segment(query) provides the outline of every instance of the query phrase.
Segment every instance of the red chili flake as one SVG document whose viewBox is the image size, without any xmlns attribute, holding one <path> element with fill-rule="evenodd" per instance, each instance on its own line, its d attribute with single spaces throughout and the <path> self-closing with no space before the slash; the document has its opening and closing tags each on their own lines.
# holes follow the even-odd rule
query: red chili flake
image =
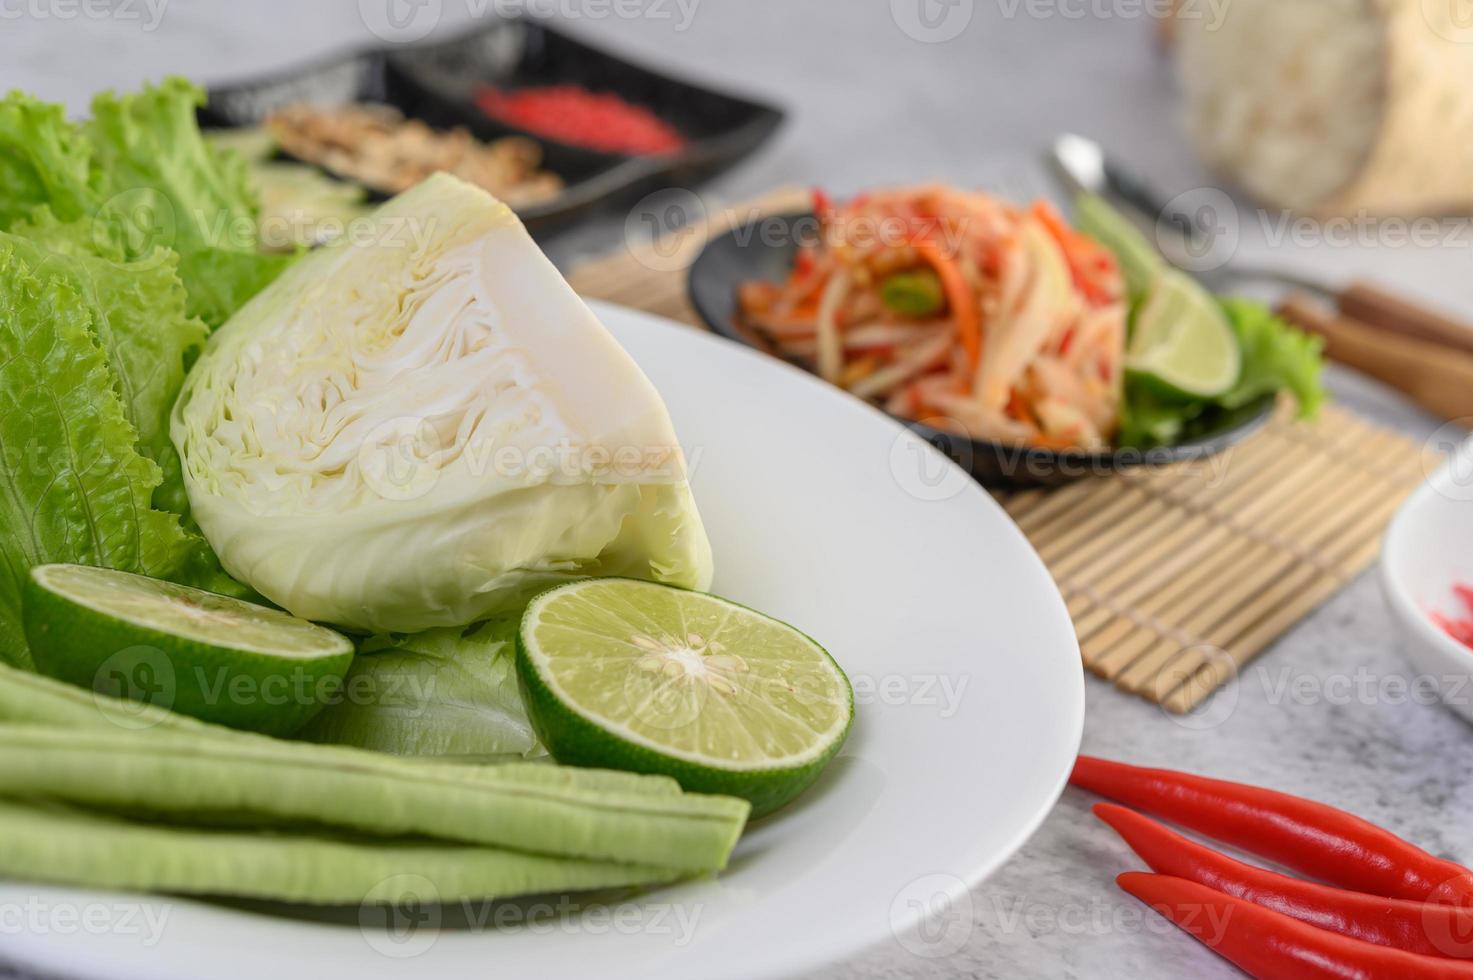
<svg viewBox="0 0 1473 980">
<path fill-rule="evenodd" d="M 612 93 L 595 93 L 573 83 L 553 86 L 503 90 L 488 86 L 480 88 L 474 96 L 478 107 L 490 117 L 546 138 L 605 152 L 639 155 L 664 155 L 679 152 L 687 143 L 679 132 L 648 109 L 631 103 Z"/>
<path fill-rule="evenodd" d="M 1436 612 L 1431 612 L 1431 618 L 1436 625 L 1455 639 L 1473 649 L 1473 586 L 1462 584 L 1454 584 L 1453 592 L 1463 604 L 1469 615 L 1462 618 L 1450 618 Z"/>
<path fill-rule="evenodd" d="M 814 187 L 812 191 L 812 205 L 816 216 L 822 222 L 829 222 L 836 212 L 835 206 L 829 195 L 822 188 Z"/>
</svg>

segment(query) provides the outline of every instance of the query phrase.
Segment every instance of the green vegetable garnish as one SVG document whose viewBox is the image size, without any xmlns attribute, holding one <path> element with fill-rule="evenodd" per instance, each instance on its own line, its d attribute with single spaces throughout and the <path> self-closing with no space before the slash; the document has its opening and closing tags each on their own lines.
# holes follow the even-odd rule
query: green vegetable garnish
<svg viewBox="0 0 1473 980">
<path fill-rule="evenodd" d="M 1285 390 L 1294 396 L 1302 417 L 1313 417 L 1327 398 L 1321 379 L 1323 364 L 1323 339 L 1294 328 L 1261 303 L 1241 298 L 1227 298 L 1220 301 L 1235 331 L 1242 352 L 1243 364 L 1237 384 L 1219 399 L 1219 403 L 1228 408 L 1240 407 L 1265 395 Z"/>
<path fill-rule="evenodd" d="M 1219 300 L 1241 348 L 1242 365 L 1236 385 L 1222 395 L 1211 400 L 1183 400 L 1166 396 L 1148 385 L 1127 381 L 1123 406 L 1120 444 L 1144 449 L 1179 442 L 1211 427 L 1218 414 L 1246 408 L 1259 399 L 1285 390 L 1295 398 L 1301 417 L 1313 417 L 1327 398 L 1321 379 L 1322 364 L 1320 339 L 1292 327 L 1259 302 L 1242 299 Z"/>
<path fill-rule="evenodd" d="M 249 185 L 245 160 L 207 144 L 195 123 L 195 110 L 204 100 L 204 92 L 184 79 L 174 78 L 126 97 L 104 92 L 92 101 L 92 118 L 83 124 L 68 122 L 63 109 L 15 92 L 0 101 L 0 179 L 7 191 L 0 202 L 0 230 L 29 218 L 36 207 L 45 205 L 60 221 L 96 220 L 92 236 L 100 249 L 117 249 L 127 258 L 148 257 L 160 246 L 178 254 L 188 297 L 188 312 L 215 328 L 281 269 L 286 259 L 257 253 L 256 202 Z"/>
<path fill-rule="evenodd" d="M 1292 394 L 1303 417 L 1312 417 L 1327 398 L 1320 378 L 1322 341 L 1290 326 L 1260 302 L 1212 297 L 1182 273 L 1169 268 L 1145 237 L 1122 215 L 1097 196 L 1085 194 L 1076 199 L 1077 227 L 1111 249 L 1122 269 L 1135 313 L 1117 444 L 1124 447 L 1147 448 L 1180 442 L 1221 423 L 1224 416 L 1281 391 Z M 1230 337 L 1236 350 L 1226 347 Z"/>
<path fill-rule="evenodd" d="M 181 571 L 200 542 L 183 529 L 178 515 L 152 509 L 153 494 L 163 481 L 163 470 L 141 451 L 137 432 L 117 391 L 120 383 L 99 340 L 97 310 L 81 292 L 42 264 L 27 260 L 23 246 L 0 235 L 0 447 L 0 481 L 7 489 L 0 501 L 0 660 L 29 668 L 31 660 L 21 626 L 21 596 L 29 567 L 54 561 L 84 562 L 164 577 Z"/>
<path fill-rule="evenodd" d="M 443 757 L 481 761 L 504 761 L 545 755 L 521 703 L 515 672 L 515 635 L 521 612 L 512 617 L 495 620 L 469 628 L 444 628 L 406 636 L 375 637 L 366 644 L 348 672 L 343 688 L 351 694 L 325 709 L 296 736 L 313 741 L 349 745 L 395 755 Z"/>
<path fill-rule="evenodd" d="M 179 466 L 167 429 L 169 410 L 210 326 L 219 325 L 289 259 L 256 254 L 254 208 L 241 162 L 205 145 L 194 122 L 201 91 L 178 78 L 131 96 L 100 95 L 88 123 L 69 122 L 63 109 L 16 92 L 0 100 L 0 377 L 0 496 L 0 661 L 30 666 L 19 618 L 20 595 L 28 567 L 49 562 L 79 562 L 204 584 L 219 591 L 244 592 L 221 572 L 212 551 L 182 518 L 188 510 Z"/>
<path fill-rule="evenodd" d="M 941 311 L 945 304 L 944 290 L 938 275 L 931 269 L 927 268 L 891 274 L 880 283 L 881 301 L 891 310 L 904 316 L 921 317 L 934 315 Z"/>
</svg>

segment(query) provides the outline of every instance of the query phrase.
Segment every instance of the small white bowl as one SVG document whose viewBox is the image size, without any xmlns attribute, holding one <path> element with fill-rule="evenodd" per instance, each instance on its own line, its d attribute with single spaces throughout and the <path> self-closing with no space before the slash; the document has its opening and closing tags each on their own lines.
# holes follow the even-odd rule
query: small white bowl
<svg viewBox="0 0 1473 980">
<path fill-rule="evenodd" d="M 1407 499 L 1391 523 L 1383 541 L 1380 566 L 1383 591 L 1400 630 L 1399 647 L 1420 678 L 1433 678 L 1444 703 L 1473 722 L 1473 650 L 1446 633 L 1431 618 L 1432 611 L 1460 619 L 1470 615 L 1453 593 L 1454 584 L 1473 584 L 1473 441 L 1469 442 Z"/>
</svg>

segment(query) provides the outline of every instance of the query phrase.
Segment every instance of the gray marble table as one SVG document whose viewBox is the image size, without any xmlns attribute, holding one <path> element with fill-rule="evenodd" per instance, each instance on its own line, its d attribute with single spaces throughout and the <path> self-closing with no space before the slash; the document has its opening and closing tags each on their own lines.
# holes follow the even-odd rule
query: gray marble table
<svg viewBox="0 0 1473 980">
<path fill-rule="evenodd" d="M 712 201 L 735 201 L 779 183 L 822 183 L 838 192 L 927 177 L 1000 186 L 1017 195 L 1048 190 L 1037 152 L 1061 129 L 1093 134 L 1172 194 L 1207 184 L 1180 137 L 1173 81 L 1141 12 L 1153 4 L 1119 0 L 528 0 L 521 6 L 552 11 L 583 36 L 652 62 L 780 102 L 793 111 L 789 123 L 762 153 L 700 190 Z M 1210 727 L 1190 726 L 1092 679 L 1089 683 L 1085 751 L 1265 783 L 1348 807 L 1438 851 L 1473 856 L 1473 733 L 1445 710 L 1375 696 L 1378 681 L 1408 674 L 1373 579 L 1364 576 L 1293 631 L 1245 672 L 1231 704 L 1218 707 Z M 1071 791 L 1021 853 L 975 892 L 946 935 L 949 954 L 914 937 L 890 940 L 826 971 L 824 977 L 1229 977 L 1233 972 L 1195 944 L 1143 916 L 1113 887 L 1112 876 L 1130 863 L 1125 849 L 1088 816 L 1088 799 Z M 328 50 L 374 42 L 388 1 L 239 0 L 0 0 L 0 81 L 84 108 L 92 91 L 177 72 L 208 81 L 285 66 Z M 1281 224 L 1276 216 L 1244 211 L 1240 252 L 1335 278 L 1375 275 L 1473 317 L 1472 234 L 1464 223 L 1446 222 L 1435 246 L 1413 247 L 1375 228 L 1348 236 Z M 1334 387 L 1349 405 L 1419 437 L 1432 431 L 1433 421 L 1365 380 L 1337 373 Z M 563 265 L 620 244 L 623 216 L 613 215 L 550 243 Z M 485 0 L 420 0 L 444 32 L 487 10 Z M 972 746 L 940 746 L 928 765 L 954 765 Z"/>
</svg>

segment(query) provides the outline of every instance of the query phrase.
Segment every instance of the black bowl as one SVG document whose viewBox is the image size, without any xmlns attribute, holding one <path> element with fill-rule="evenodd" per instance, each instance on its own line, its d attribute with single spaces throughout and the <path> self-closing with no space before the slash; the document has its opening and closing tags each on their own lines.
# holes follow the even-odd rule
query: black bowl
<svg viewBox="0 0 1473 980">
<path fill-rule="evenodd" d="M 1203 460 L 1236 445 L 1264 425 L 1272 414 L 1275 398 L 1268 396 L 1239 409 L 1217 411 L 1202 419 L 1194 436 L 1177 444 L 1145 450 L 1115 449 L 1101 451 L 1040 449 L 972 439 L 956 433 L 897 416 L 897 420 L 954 460 L 986 487 L 1018 488 L 1062 485 L 1087 476 L 1106 475 L 1132 468 Z M 800 244 L 815 240 L 820 228 L 811 212 L 765 216 L 733 228 L 707 242 L 687 274 L 690 298 L 701 319 L 716 333 L 776 356 L 782 356 L 767 339 L 741 322 L 736 303 L 737 284 L 750 280 L 784 281 L 789 273 Z"/>
<path fill-rule="evenodd" d="M 784 113 L 774 106 L 660 73 L 572 38 L 534 17 L 489 17 L 468 32 L 448 40 L 412 45 L 393 45 L 332 56 L 298 68 L 211 87 L 207 105 L 198 113 L 202 127 L 227 128 L 256 125 L 275 108 L 300 100 L 328 106 L 363 101 L 386 103 L 436 129 L 463 127 L 487 142 L 506 135 L 528 135 L 542 145 L 544 166 L 565 181 L 564 191 L 550 200 L 518 208 L 520 219 L 535 233 L 549 232 L 598 209 L 609 208 L 661 187 L 688 186 L 717 173 L 759 148 L 783 121 Z M 593 91 L 610 92 L 650 109 L 677 128 L 687 142 L 679 152 L 665 155 L 634 155 L 605 152 L 567 144 L 500 123 L 477 109 L 472 94 L 481 83 L 513 88 L 575 82 Z"/>
</svg>

